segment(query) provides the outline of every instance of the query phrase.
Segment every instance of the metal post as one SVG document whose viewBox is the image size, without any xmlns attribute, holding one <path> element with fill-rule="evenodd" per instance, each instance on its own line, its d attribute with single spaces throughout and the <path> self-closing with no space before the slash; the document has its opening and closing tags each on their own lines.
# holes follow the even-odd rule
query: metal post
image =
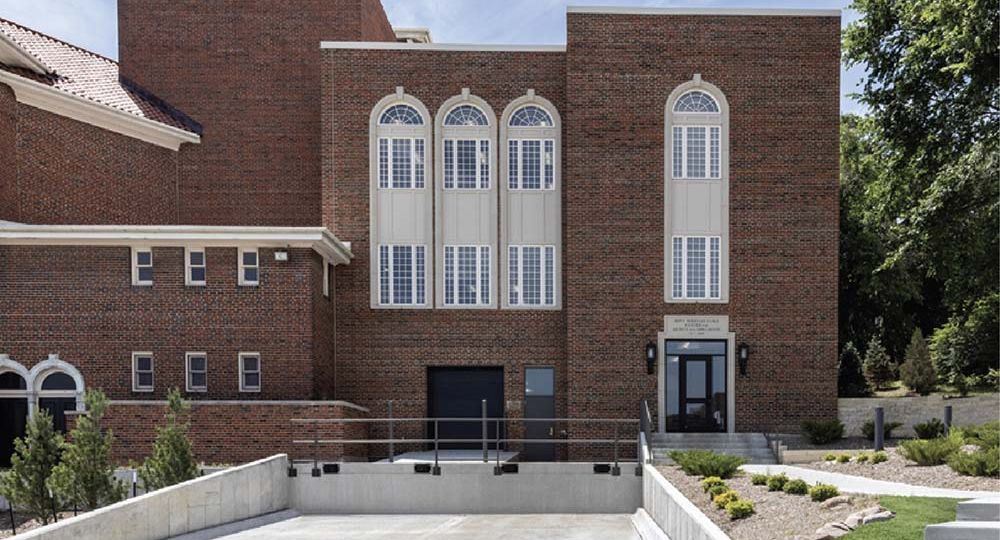
<svg viewBox="0 0 1000 540">
<path fill-rule="evenodd" d="M 482 438 L 483 460 L 484 464 L 489 462 L 488 454 L 488 444 L 487 439 L 488 435 L 487 430 L 487 400 L 483 399 L 481 403 L 482 429 Z"/>
<path fill-rule="evenodd" d="M 502 474 L 502 469 L 500 461 L 500 424 L 501 420 L 497 418 L 496 423 L 496 445 L 495 449 L 496 455 L 496 464 L 494 468 L 494 475 L 498 476 Z"/>
<path fill-rule="evenodd" d="M 56 500 L 51 490 L 52 489 L 48 490 L 51 504 L 52 508 L 52 512 L 53 518 L 55 523 L 58 523 L 58 514 L 56 508 Z"/>
<path fill-rule="evenodd" d="M 882 407 L 876 407 L 875 412 L 874 435 L 874 448 L 876 451 L 880 451 L 884 449 L 884 411 Z"/>
<path fill-rule="evenodd" d="M 619 425 L 616 421 L 614 424 L 614 464 L 611 472 L 613 476 L 620 476 L 620 472 L 618 452 L 618 442 L 619 432 L 618 427 Z"/>
<path fill-rule="evenodd" d="M 389 423 L 388 421 L 389 437 L 389 462 L 392 463 L 394 462 L 394 433 L 393 410 L 393 400 L 388 400 L 388 415 Z"/>
<path fill-rule="evenodd" d="M 953 412 L 951 404 L 944 407 L 944 424 L 945 434 L 947 435 L 950 431 L 952 424 L 952 414 Z"/>
<path fill-rule="evenodd" d="M 12 535 L 16 536 L 17 533 L 15 517 L 13 509 L 13 503 L 10 501 L 8 501 L 8 507 L 11 526 Z"/>
<path fill-rule="evenodd" d="M 137 471 L 133 470 L 132 477 L 132 496 L 133 498 L 137 496 Z"/>
<path fill-rule="evenodd" d="M 439 457 L 439 422 L 436 418 L 434 421 L 434 436 L 435 434 L 434 443 L 434 465 L 432 469 L 432 475 L 436 476 L 440 476 Z"/>
<path fill-rule="evenodd" d="M 318 465 L 318 424 L 314 422 L 314 444 L 313 448 L 314 458 L 314 467 L 312 468 L 311 475 L 313 477 L 320 477 L 322 473 Z"/>
</svg>

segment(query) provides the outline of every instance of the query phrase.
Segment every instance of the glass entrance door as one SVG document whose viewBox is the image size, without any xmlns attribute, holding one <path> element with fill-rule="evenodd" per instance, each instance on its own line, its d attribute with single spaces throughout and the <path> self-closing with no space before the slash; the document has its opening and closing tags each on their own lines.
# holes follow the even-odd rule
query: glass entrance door
<svg viewBox="0 0 1000 540">
<path fill-rule="evenodd" d="M 726 406 L 727 402 L 726 379 L 726 341 L 667 340 L 666 345 L 666 431 L 685 432 L 722 432 L 726 430 Z"/>
</svg>

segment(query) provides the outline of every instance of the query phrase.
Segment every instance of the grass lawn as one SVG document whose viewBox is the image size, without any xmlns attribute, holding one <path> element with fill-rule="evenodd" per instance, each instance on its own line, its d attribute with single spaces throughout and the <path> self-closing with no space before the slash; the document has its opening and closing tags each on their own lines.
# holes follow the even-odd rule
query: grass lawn
<svg viewBox="0 0 1000 540">
<path fill-rule="evenodd" d="M 878 498 L 882 506 L 896 513 L 896 517 L 888 521 L 868 524 L 860 527 L 842 538 L 844 540 L 923 540 L 925 526 L 930 524 L 954 521 L 959 500 L 942 498 L 887 496 Z"/>
<path fill-rule="evenodd" d="M 905 397 L 911 394 L 910 390 L 897 380 L 889 383 L 884 387 L 873 392 L 873 397 Z M 941 395 L 946 397 L 959 398 L 959 391 L 952 386 L 943 384 L 939 384 L 935 390 L 930 395 Z M 970 388 L 968 392 L 968 396 L 984 395 L 996 393 L 996 390 L 991 388 Z"/>
</svg>

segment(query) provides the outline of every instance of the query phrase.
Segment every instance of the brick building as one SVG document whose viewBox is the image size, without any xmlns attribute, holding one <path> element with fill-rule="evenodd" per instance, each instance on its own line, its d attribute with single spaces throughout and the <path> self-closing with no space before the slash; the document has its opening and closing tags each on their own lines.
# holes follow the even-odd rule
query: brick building
<svg viewBox="0 0 1000 540">
<path fill-rule="evenodd" d="M 651 401 L 660 431 L 796 432 L 802 420 L 836 415 L 839 55 L 839 13 L 824 11 L 569 8 L 566 46 L 437 45 L 420 29 L 393 30 L 376 0 L 305 0 L 292 9 L 267 3 L 198 2 L 119 0 L 120 63 L 0 19 L 0 342 L 0 465 L 26 414 L 45 407 L 65 426 L 65 411 L 80 409 L 83 389 L 102 388 L 113 400 L 109 421 L 119 435 L 119 458 L 138 458 L 148 451 L 156 401 L 177 386 L 196 404 L 192 431 L 203 460 L 240 461 L 292 448 L 291 417 L 383 417 L 391 399 L 396 416 L 480 416 L 483 399 L 491 417 L 636 418 L 643 398 Z M 591 425 L 511 422 L 506 434 L 542 438 L 597 433 Z M 475 438 L 480 427 L 469 423 L 440 428 L 442 437 Z M 551 459 L 555 446 L 531 445 L 523 458 Z M 403 433 L 419 438 L 433 428 L 414 423 Z M 372 424 L 366 432 L 384 437 L 383 426 Z"/>
</svg>

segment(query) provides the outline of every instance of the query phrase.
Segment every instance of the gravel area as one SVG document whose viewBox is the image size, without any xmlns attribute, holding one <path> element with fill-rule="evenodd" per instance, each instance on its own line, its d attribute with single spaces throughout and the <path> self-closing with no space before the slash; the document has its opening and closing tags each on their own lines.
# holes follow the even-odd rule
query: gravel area
<svg viewBox="0 0 1000 540">
<path fill-rule="evenodd" d="M 876 464 L 848 462 L 842 463 L 819 461 L 794 465 L 819 470 L 861 476 L 873 479 L 903 483 L 920 486 L 942 488 L 982 491 L 1000 491 L 1000 478 L 961 476 L 946 465 L 932 466 L 918 466 L 899 455 L 896 448 L 887 448 L 888 461 Z M 845 453 L 837 450 L 830 450 L 834 454 Z"/>
<path fill-rule="evenodd" d="M 14 516 L 17 524 L 17 532 L 19 535 L 41 526 L 40 522 L 20 512 L 15 512 Z M 6 509 L 0 512 L 0 538 L 9 538 L 13 536 L 11 528 L 10 515 Z M 73 517 L 73 512 L 64 512 L 59 514 L 59 520 Z"/>
<path fill-rule="evenodd" d="M 873 441 L 867 439 L 863 437 L 848 437 L 839 439 L 835 442 L 823 445 L 816 445 L 809 442 L 806 438 L 799 434 L 772 434 L 768 435 L 768 440 L 778 440 L 790 450 L 822 450 L 835 453 L 842 450 L 873 450 Z M 888 447 L 897 445 L 899 441 L 906 440 L 905 438 L 891 438 L 884 441 L 884 446 Z"/>
<path fill-rule="evenodd" d="M 778 540 L 810 535 L 827 523 L 846 519 L 850 514 L 877 504 L 877 498 L 869 496 L 854 496 L 850 503 L 831 509 L 823 509 L 820 503 L 811 501 L 807 495 L 791 495 L 780 492 L 769 492 L 766 486 L 755 486 L 750 483 L 749 475 L 741 475 L 725 481 L 728 485 L 739 493 L 742 498 L 752 500 L 755 506 L 755 514 L 745 519 L 731 520 L 723 510 L 716 509 L 700 486 L 701 477 L 687 476 L 677 467 L 660 465 L 659 469 L 666 479 L 681 491 L 734 540 Z"/>
</svg>

